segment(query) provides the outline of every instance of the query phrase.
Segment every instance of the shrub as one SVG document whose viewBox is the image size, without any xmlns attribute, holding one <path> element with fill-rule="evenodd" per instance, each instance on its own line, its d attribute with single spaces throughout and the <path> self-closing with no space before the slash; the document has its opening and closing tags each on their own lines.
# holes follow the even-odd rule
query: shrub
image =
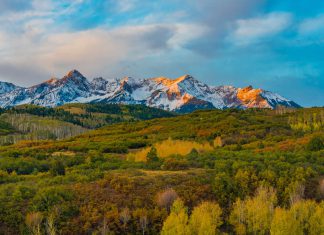
<svg viewBox="0 0 324 235">
<path fill-rule="evenodd" d="M 189 167 L 189 165 L 186 159 L 181 159 L 169 158 L 165 160 L 163 165 L 160 167 L 163 168 L 165 170 L 181 170 L 188 169 Z"/>
<path fill-rule="evenodd" d="M 105 146 L 107 147 L 103 147 L 101 150 L 102 153 L 127 153 L 128 151 L 127 147 L 125 146 Z"/>
<path fill-rule="evenodd" d="M 323 149 L 324 149 L 324 143 L 321 137 L 317 136 L 316 136 L 312 138 L 309 142 L 307 146 L 307 149 L 310 151 L 319 151 Z"/>
<path fill-rule="evenodd" d="M 54 162 L 51 167 L 50 171 L 53 176 L 64 175 L 65 175 L 65 168 L 64 164 L 60 161 L 58 161 L 58 160 Z"/>
<path fill-rule="evenodd" d="M 157 199 L 156 199 L 158 206 L 163 207 L 168 211 L 169 211 L 171 207 L 174 202 L 178 197 L 178 194 L 171 188 L 169 188 L 157 194 Z"/>
</svg>

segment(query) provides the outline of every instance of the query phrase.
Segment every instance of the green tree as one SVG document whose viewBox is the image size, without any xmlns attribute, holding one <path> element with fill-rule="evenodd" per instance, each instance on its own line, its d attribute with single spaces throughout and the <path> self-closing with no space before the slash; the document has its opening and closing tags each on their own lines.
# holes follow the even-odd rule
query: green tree
<svg viewBox="0 0 324 235">
<path fill-rule="evenodd" d="M 159 158 L 157 153 L 157 149 L 154 147 L 153 146 L 147 154 L 146 159 L 147 157 L 147 162 L 149 163 L 158 162 L 159 160 Z"/>
<path fill-rule="evenodd" d="M 247 170 L 239 169 L 235 175 L 234 178 L 236 184 L 238 189 L 238 194 L 240 198 L 244 198 L 244 197 L 249 195 L 252 191 L 253 193 L 257 187 L 258 179 L 254 172 L 252 171 Z"/>
<path fill-rule="evenodd" d="M 237 191 L 234 183 L 233 180 L 227 173 L 221 172 L 216 175 L 214 179 L 213 186 L 213 190 L 217 200 L 222 206 L 226 206 L 230 203 L 235 200 L 236 196 L 236 191 Z"/>
</svg>

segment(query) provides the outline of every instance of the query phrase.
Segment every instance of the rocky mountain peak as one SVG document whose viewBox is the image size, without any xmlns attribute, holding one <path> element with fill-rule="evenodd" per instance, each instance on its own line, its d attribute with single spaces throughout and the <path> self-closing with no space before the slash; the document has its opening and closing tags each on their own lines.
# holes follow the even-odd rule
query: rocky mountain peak
<svg viewBox="0 0 324 235">
<path fill-rule="evenodd" d="M 96 77 L 98 78 L 94 78 L 91 82 L 91 86 L 93 90 L 105 91 L 108 83 L 109 83 L 109 82 L 101 77 Z"/>
<path fill-rule="evenodd" d="M 252 90 L 253 90 L 253 86 L 251 85 L 248 86 L 243 88 L 241 88 L 242 93 L 243 92 L 248 92 Z"/>
<path fill-rule="evenodd" d="M 141 79 L 136 79 L 132 77 L 128 76 L 129 77 L 125 77 L 120 80 L 120 84 L 123 85 L 125 83 L 127 83 L 129 85 L 133 85 L 141 81 L 139 80 Z"/>
<path fill-rule="evenodd" d="M 187 74 L 185 75 L 180 77 L 174 80 L 177 84 L 178 83 L 185 81 L 194 81 L 195 80 L 193 76 Z"/>
<path fill-rule="evenodd" d="M 135 104 L 142 104 L 167 110 L 182 112 L 189 112 L 198 109 L 208 109 L 217 108 L 221 109 L 230 108 L 275 108 L 279 105 L 289 107 L 300 107 L 297 104 L 277 94 L 261 89 L 255 89 L 251 86 L 243 88 L 239 88 L 224 86 L 213 87 L 201 82 L 190 75 L 185 75 L 175 79 L 163 77 L 144 79 L 137 79 L 130 77 L 126 77 L 120 80 L 108 81 L 100 77 L 93 79 L 90 83 L 78 70 L 71 70 L 61 79 L 54 78 L 35 86 L 28 88 L 20 88 L 12 84 L 6 83 L 0 83 L 0 107 L 8 107 L 23 104 L 35 104 L 43 106 L 56 106 L 68 103 L 87 103 L 89 102 Z"/>
<path fill-rule="evenodd" d="M 74 69 L 72 70 L 71 70 L 64 76 L 67 77 L 83 77 L 83 76 L 78 70 Z"/>
<path fill-rule="evenodd" d="M 72 80 L 76 82 L 84 82 L 88 80 L 77 70 L 72 70 L 68 72 L 61 80 L 63 81 L 67 81 Z"/>
<path fill-rule="evenodd" d="M 98 78 L 94 78 L 92 81 L 92 83 L 103 83 L 108 82 L 108 81 L 101 77 L 96 77 Z"/>
<path fill-rule="evenodd" d="M 54 85 L 55 84 L 59 81 L 59 79 L 54 77 L 50 79 L 45 82 L 45 83 Z"/>
<path fill-rule="evenodd" d="M 7 93 L 19 88 L 19 87 L 13 84 L 14 83 L 5 82 L 1 82 L 0 80 L 0 94 L 2 94 Z"/>
</svg>

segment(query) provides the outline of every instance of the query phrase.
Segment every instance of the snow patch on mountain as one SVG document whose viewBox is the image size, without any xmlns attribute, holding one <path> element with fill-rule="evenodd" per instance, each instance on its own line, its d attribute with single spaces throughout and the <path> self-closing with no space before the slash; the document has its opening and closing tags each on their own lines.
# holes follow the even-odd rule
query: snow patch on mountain
<svg viewBox="0 0 324 235">
<path fill-rule="evenodd" d="M 11 83 L 5 82 L 1 82 L 0 80 L 0 94 L 3 94 L 8 93 L 16 89 L 21 88 Z"/>
<path fill-rule="evenodd" d="M 193 77 L 189 75 L 185 75 L 176 79 L 170 79 L 165 77 L 161 77 L 144 79 L 136 79 L 132 77 L 126 77 L 122 79 L 106 80 L 100 77 L 93 79 L 90 83 L 78 70 L 72 70 L 61 79 L 53 78 L 40 84 L 27 88 L 22 88 L 9 83 L 0 82 L 0 107 L 9 107 L 24 104 L 32 104 L 51 107 L 62 105 L 66 103 L 111 103 L 134 104 L 140 104 L 172 111 L 187 112 L 197 109 L 216 108 L 220 109 L 231 108 L 274 108 L 278 105 L 290 107 L 299 107 L 297 104 L 277 94 L 259 89 L 255 89 L 250 86 L 245 88 L 237 88 L 230 86 L 210 86 L 197 80 Z"/>
</svg>

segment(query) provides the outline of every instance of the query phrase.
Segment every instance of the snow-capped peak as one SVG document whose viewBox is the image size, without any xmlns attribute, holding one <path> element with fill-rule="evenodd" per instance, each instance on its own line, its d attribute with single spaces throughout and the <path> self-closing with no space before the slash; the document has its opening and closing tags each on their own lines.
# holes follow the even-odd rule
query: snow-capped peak
<svg viewBox="0 0 324 235">
<path fill-rule="evenodd" d="M 109 82 L 101 77 L 97 77 L 99 78 L 94 78 L 91 83 L 91 87 L 93 90 L 106 91 L 107 85 L 108 83 Z"/>
<path fill-rule="evenodd" d="M 60 80 L 56 78 L 52 78 L 48 80 L 44 83 L 46 83 L 49 84 L 54 85 Z"/>
<path fill-rule="evenodd" d="M 85 78 L 79 71 L 74 69 L 74 70 L 69 71 L 63 78 L 63 79 L 66 78 L 76 78 L 83 79 Z"/>
<path fill-rule="evenodd" d="M 174 80 L 177 84 L 178 83 L 185 81 L 195 81 L 194 77 L 190 75 L 186 74 L 186 75 L 180 77 Z"/>
<path fill-rule="evenodd" d="M 119 80 L 106 80 L 101 77 L 93 79 L 90 83 L 78 70 L 71 70 L 62 79 L 53 78 L 41 84 L 27 88 L 21 88 L 9 83 L 0 82 L 0 107 L 8 107 L 23 104 L 33 104 L 51 107 L 74 102 L 99 102 L 112 103 L 135 104 L 143 104 L 152 107 L 181 112 L 188 112 L 197 109 L 207 109 L 218 108 L 222 109 L 231 107 L 244 108 L 274 108 L 278 105 L 290 107 L 299 107 L 297 104 L 277 94 L 261 89 L 255 89 L 251 86 L 243 88 L 237 88 L 230 86 L 223 86 L 213 87 L 201 82 L 190 75 L 186 75 L 173 79 L 165 77 L 160 77 L 144 79 L 137 79 L 129 76 Z"/>
<path fill-rule="evenodd" d="M 8 93 L 16 89 L 21 88 L 17 86 L 12 83 L 6 82 L 1 82 L 0 80 L 0 94 L 3 94 Z"/>
<path fill-rule="evenodd" d="M 169 86 L 180 83 L 187 80 L 196 80 L 190 75 L 185 75 L 175 79 L 171 79 L 166 77 L 159 77 L 151 79 L 158 83 L 160 83 L 166 86 Z"/>
<path fill-rule="evenodd" d="M 141 81 L 140 79 L 136 79 L 132 77 L 125 77 L 121 79 L 120 82 L 122 84 L 127 83 L 129 85 L 134 85 L 140 83 Z"/>
</svg>

